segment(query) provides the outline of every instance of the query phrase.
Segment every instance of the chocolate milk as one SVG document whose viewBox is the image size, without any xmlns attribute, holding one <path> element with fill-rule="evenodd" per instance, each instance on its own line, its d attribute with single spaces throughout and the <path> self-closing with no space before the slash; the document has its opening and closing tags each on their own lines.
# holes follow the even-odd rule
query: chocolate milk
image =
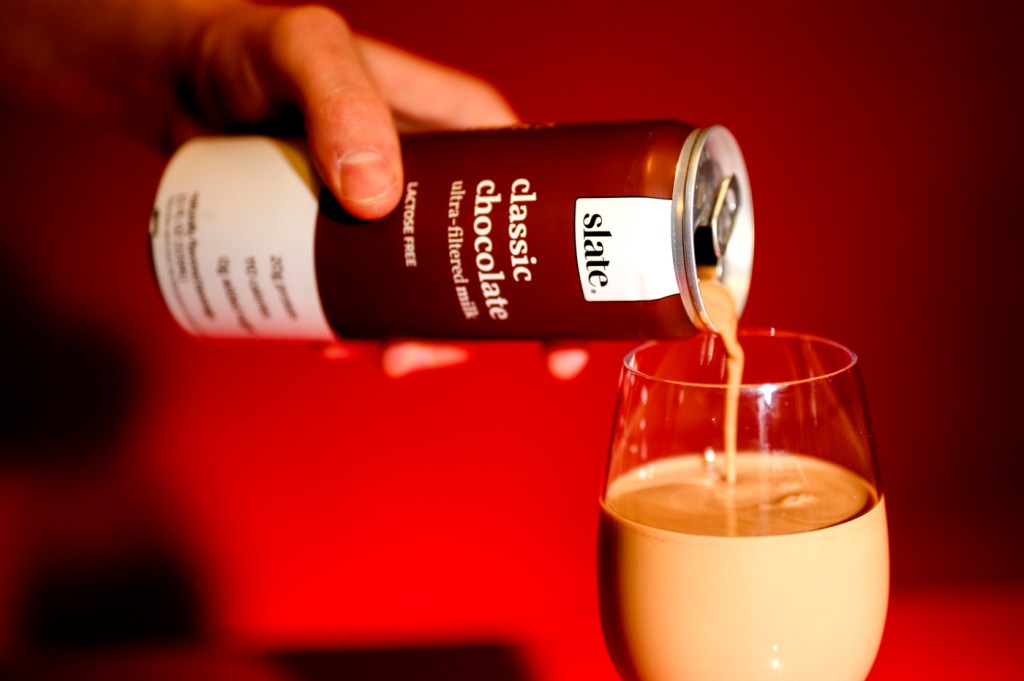
<svg viewBox="0 0 1024 681">
<path fill-rule="evenodd" d="M 739 485 L 730 491 L 708 484 L 704 458 L 699 454 L 668 457 L 631 471 L 612 483 L 601 505 L 598 548 L 602 617 L 606 641 L 622 679 L 647 681 L 826 680 L 864 681 L 877 654 L 885 623 L 889 588 L 889 561 L 885 502 L 867 480 L 834 463 L 794 453 L 743 452 L 737 462 Z M 798 492 L 805 501 L 795 506 L 784 502 Z"/>
<path fill-rule="evenodd" d="M 740 150 L 723 127 L 700 128 L 674 121 L 557 125 L 408 135 L 403 138 L 404 185 L 402 202 L 388 217 L 370 223 L 353 219 L 319 183 L 301 146 L 265 138 L 202 138 L 189 142 L 172 158 L 158 191 L 150 229 L 154 267 L 164 299 L 180 326 L 197 336 L 314 339 L 414 337 L 462 339 L 501 338 L 643 339 L 681 337 L 700 329 L 716 331 L 699 292 L 698 271 L 723 285 L 742 311 L 749 285 L 753 248 L 753 223 L 749 183 Z"/>
</svg>

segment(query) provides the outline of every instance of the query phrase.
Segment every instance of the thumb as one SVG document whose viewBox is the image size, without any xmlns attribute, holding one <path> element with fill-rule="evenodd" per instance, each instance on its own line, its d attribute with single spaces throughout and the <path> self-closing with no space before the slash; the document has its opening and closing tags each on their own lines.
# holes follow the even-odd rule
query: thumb
<svg viewBox="0 0 1024 681">
<path fill-rule="evenodd" d="M 402 171 L 399 141 L 390 110 L 375 88 L 363 64 L 353 35 L 340 15 L 328 8 L 309 6 L 282 10 L 274 23 L 270 52 L 270 64 L 304 112 L 311 156 L 325 184 L 347 211 L 361 219 L 381 218 L 395 208 L 401 195 Z"/>
</svg>

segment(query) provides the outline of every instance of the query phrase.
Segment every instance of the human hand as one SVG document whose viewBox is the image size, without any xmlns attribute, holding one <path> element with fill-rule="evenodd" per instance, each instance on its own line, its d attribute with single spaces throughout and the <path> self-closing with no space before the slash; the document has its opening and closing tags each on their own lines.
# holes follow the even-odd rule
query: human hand
<svg viewBox="0 0 1024 681">
<path fill-rule="evenodd" d="M 482 81 L 375 40 L 351 34 L 338 15 L 322 8 L 298 8 L 286 19 L 278 15 L 280 51 L 269 51 L 279 61 L 266 72 L 284 74 L 284 93 L 291 92 L 304 111 L 311 155 L 323 179 L 349 213 L 368 219 L 385 215 L 397 204 L 401 193 L 401 159 L 394 131 L 513 125 L 517 120 L 511 108 L 495 90 Z M 386 344 L 381 356 L 381 367 L 387 376 L 397 379 L 420 371 L 460 364 L 468 360 L 469 352 L 462 346 L 416 341 L 403 341 Z M 588 360 L 588 353 L 580 347 L 551 347 L 546 353 L 546 365 L 553 376 L 566 381 L 581 373 Z M 341 359 L 349 355 L 342 344 L 333 344 L 324 349 L 325 358 Z"/>
<path fill-rule="evenodd" d="M 366 219 L 381 218 L 398 204 L 403 183 L 398 131 L 510 125 L 517 120 L 511 108 L 493 87 L 476 78 L 355 33 L 337 12 L 320 6 L 271 6 L 243 0 L 97 0 L 88 4 L 74 0 L 8 0 L 0 5 L 0 97 L 30 110 L 92 120 L 140 133 L 161 146 L 173 148 L 192 136 L 261 125 L 297 109 L 303 120 L 311 157 L 324 183 L 351 215 Z M 385 372 L 392 376 L 466 360 L 466 349 L 422 343 L 402 343 L 387 347 L 383 356 Z M 576 348 L 551 352 L 548 362 L 554 375 L 564 378 L 579 372 L 586 363 L 586 353 Z"/>
<path fill-rule="evenodd" d="M 32 112 L 101 123 L 141 135 L 171 150 L 191 136 L 229 131 L 237 127 L 264 124 L 290 110 L 301 113 L 312 157 L 325 184 L 353 216 L 366 219 L 380 218 L 396 207 L 401 191 L 402 168 L 397 130 L 499 126 L 516 123 L 516 115 L 494 88 L 479 79 L 354 33 L 338 12 L 323 6 L 270 5 L 247 0 L 52 0 L 6 0 L 0 4 L 0 100 Z"/>
<path fill-rule="evenodd" d="M 382 218 L 398 204 L 402 186 L 402 169 L 397 130 L 503 126 L 518 120 L 505 100 L 492 87 L 478 79 L 372 39 L 355 35 L 337 12 L 321 6 L 262 7 L 232 0 L 217 14 L 204 9 L 196 30 L 187 70 L 200 122 L 257 122 L 268 119 L 290 103 L 297 104 L 303 115 L 311 157 L 323 181 L 344 208 L 360 219 Z M 177 129 L 176 136 L 189 136 L 188 127 Z"/>
<path fill-rule="evenodd" d="M 398 203 L 401 191 L 401 163 L 395 129 L 412 130 L 510 125 L 517 120 L 508 104 L 492 87 L 463 73 L 423 59 L 380 42 L 352 34 L 338 15 L 323 8 L 296 8 L 267 18 L 271 45 L 259 47 L 267 53 L 256 60 L 269 84 L 267 91 L 291 96 L 304 110 L 311 154 L 323 180 L 350 213 L 368 219 L 385 215 Z M 388 343 L 380 356 L 383 373 L 396 379 L 420 371 L 464 363 L 470 357 L 466 347 L 418 341 Z M 581 373 L 588 360 L 587 351 L 577 347 L 550 348 L 545 357 L 550 374 L 565 381 Z M 230 63 L 231 43 L 216 39 L 217 27 L 203 62 L 213 71 Z M 270 114 L 272 98 L 249 89 L 234 94 L 235 107 L 248 101 L 257 117 Z M 350 354 L 343 344 L 331 344 L 322 351 L 327 359 L 344 359 Z M 218 79 L 200 71 L 196 81 L 205 85 Z M 244 106 L 235 113 L 248 113 Z M 218 57 L 216 48 L 226 51 Z"/>
</svg>

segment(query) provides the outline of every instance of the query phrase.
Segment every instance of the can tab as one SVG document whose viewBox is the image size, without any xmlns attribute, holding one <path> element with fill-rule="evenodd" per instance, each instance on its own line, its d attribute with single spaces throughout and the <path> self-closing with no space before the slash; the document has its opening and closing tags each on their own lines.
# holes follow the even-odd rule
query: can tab
<svg viewBox="0 0 1024 681">
<path fill-rule="evenodd" d="M 694 241 L 695 255 L 698 266 L 718 266 L 725 256 L 729 240 L 732 234 L 736 216 L 740 204 L 738 183 L 734 174 L 730 174 L 718 183 L 712 200 L 708 201 L 707 192 L 712 187 L 704 186 L 703 200 L 698 212 L 700 221 L 694 231 Z"/>
</svg>

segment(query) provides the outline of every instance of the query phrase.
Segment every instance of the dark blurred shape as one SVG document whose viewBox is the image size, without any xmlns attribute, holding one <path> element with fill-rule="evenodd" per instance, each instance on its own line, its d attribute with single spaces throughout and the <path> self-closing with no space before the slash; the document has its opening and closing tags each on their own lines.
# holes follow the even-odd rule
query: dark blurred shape
<svg viewBox="0 0 1024 681">
<path fill-rule="evenodd" d="M 20 604 L 19 623 L 28 649 L 42 653 L 64 650 L 118 648 L 148 644 L 188 643 L 197 640 L 201 627 L 200 604 L 192 580 L 180 562 L 167 550 L 155 547 L 134 547 L 99 559 L 53 562 L 39 566 L 24 585 Z"/>
<path fill-rule="evenodd" d="M 370 681 L 426 681 L 437 679 L 448 681 L 531 681 L 518 651 L 510 645 L 495 643 L 354 650 L 332 650 L 286 653 L 266 658 L 242 656 L 209 647 L 158 647 L 67 653 L 20 661 L 5 668 L 0 665 L 0 677 L 14 681 L 330 681 L 347 680 Z"/>
<path fill-rule="evenodd" d="M 5 667 L 0 664 L 0 677 L 6 681 L 302 681 L 282 675 L 266 661 L 234 655 L 218 650 L 199 647 L 161 647 L 108 651 L 85 651 L 20 660 Z"/>
<path fill-rule="evenodd" d="M 5 318 L 4 330 L 0 337 L 0 466 L 50 466 L 56 463 L 86 465 L 105 458 L 128 418 L 138 388 L 129 352 L 112 338 L 89 323 L 66 318 L 49 305 L 9 261 L 0 260 L 0 306 Z"/>
<path fill-rule="evenodd" d="M 334 681 L 338 679 L 358 679 L 362 681 L 441 681 L 528 681 L 531 677 L 516 649 L 508 645 L 493 643 L 459 645 L 300 652 L 281 654 L 272 658 L 285 673 L 284 677 L 298 681 Z"/>
</svg>

